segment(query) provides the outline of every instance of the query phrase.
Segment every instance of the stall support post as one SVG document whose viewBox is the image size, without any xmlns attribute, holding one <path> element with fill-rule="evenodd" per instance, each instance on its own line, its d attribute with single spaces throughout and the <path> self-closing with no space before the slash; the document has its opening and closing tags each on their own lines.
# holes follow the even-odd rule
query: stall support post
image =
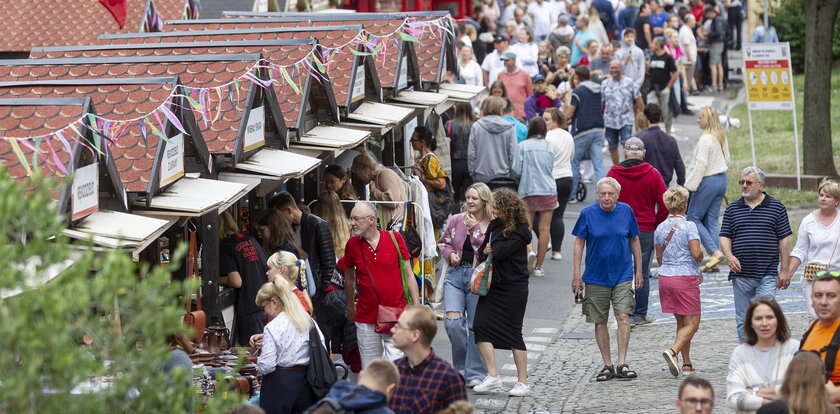
<svg viewBox="0 0 840 414">
<path fill-rule="evenodd" d="M 208 326 L 225 324 L 221 313 L 218 276 L 219 276 L 219 215 L 217 210 L 213 209 L 200 217 L 200 225 L 199 234 L 201 242 L 201 267 L 203 302 L 204 309 L 208 317 Z"/>
</svg>

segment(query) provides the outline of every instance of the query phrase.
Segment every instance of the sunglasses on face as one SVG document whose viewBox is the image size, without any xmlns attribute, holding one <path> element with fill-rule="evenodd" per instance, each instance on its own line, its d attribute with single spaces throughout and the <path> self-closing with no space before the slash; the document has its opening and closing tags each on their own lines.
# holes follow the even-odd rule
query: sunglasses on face
<svg viewBox="0 0 840 414">
<path fill-rule="evenodd" d="M 746 180 L 740 180 L 739 179 L 738 184 L 742 186 L 747 185 L 745 186 L 750 186 L 757 183 L 757 182 Z"/>
</svg>

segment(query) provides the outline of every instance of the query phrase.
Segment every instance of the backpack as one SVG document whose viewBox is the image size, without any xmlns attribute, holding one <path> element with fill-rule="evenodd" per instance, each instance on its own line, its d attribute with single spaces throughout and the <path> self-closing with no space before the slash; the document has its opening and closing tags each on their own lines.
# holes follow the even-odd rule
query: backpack
<svg viewBox="0 0 840 414">
<path fill-rule="evenodd" d="M 321 398 L 326 395 L 337 380 L 337 375 L 335 367 L 320 337 L 318 328 L 314 321 L 311 321 L 313 325 L 309 332 L 309 341 L 308 346 L 310 359 L 306 374 L 306 379 L 316 397 Z"/>
<path fill-rule="evenodd" d="M 316 412 L 325 413 L 347 414 L 354 413 L 353 411 L 350 411 L 343 408 L 336 399 L 327 397 L 319 401 L 304 412 L 304 414 L 312 414 Z"/>
<path fill-rule="evenodd" d="M 840 347 L 840 327 L 834 333 L 829 344 L 815 352 L 821 353 L 825 353 L 824 365 L 825 367 L 825 378 L 827 382 L 834 369 L 838 350 Z M 817 322 L 817 320 L 811 324 L 806 332 L 803 336 L 800 343 L 800 349 L 801 349 Z"/>
</svg>

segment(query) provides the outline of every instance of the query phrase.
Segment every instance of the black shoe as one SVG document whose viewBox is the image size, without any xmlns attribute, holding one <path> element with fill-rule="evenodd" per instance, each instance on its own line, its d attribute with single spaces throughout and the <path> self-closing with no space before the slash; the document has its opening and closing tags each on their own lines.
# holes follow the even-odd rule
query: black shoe
<svg viewBox="0 0 840 414">
<path fill-rule="evenodd" d="M 688 115 L 690 116 L 695 115 L 695 112 L 691 110 L 687 109 L 685 109 L 680 112 L 684 115 Z"/>
</svg>

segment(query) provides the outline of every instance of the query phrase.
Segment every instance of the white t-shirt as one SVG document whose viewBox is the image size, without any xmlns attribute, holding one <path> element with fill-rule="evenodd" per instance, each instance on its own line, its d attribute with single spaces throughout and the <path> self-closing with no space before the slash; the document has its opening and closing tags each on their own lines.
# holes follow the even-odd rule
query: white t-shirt
<svg viewBox="0 0 840 414">
<path fill-rule="evenodd" d="M 532 77 L 540 72 L 537 63 L 539 50 L 536 43 L 517 43 L 510 46 L 509 50 L 517 55 L 517 63 Z"/>
<path fill-rule="evenodd" d="M 840 245 L 838 245 L 838 237 L 840 237 L 840 214 L 837 215 L 832 223 L 827 228 L 817 221 L 814 213 L 812 212 L 804 218 L 800 224 L 797 234 L 797 242 L 790 256 L 797 257 L 803 265 L 808 263 L 825 264 L 829 265 L 829 269 L 835 269 L 840 268 Z"/>
<path fill-rule="evenodd" d="M 552 17 L 554 16 L 554 5 L 546 1 L 544 1 L 541 6 L 536 0 L 528 5 L 527 12 L 533 16 L 534 36 L 538 38 L 547 36 L 549 33 L 553 25 Z"/>
<path fill-rule="evenodd" d="M 465 65 L 461 65 L 459 61 L 459 73 L 462 80 L 468 85 L 483 86 L 483 73 L 481 68 L 475 60 L 476 59 L 472 59 Z"/>
<path fill-rule="evenodd" d="M 691 29 L 687 25 L 683 25 L 679 31 L 679 39 L 678 37 L 679 44 L 687 56 L 689 61 L 685 62 L 690 64 L 697 62 L 697 46 L 696 39 Z"/>
<path fill-rule="evenodd" d="M 482 70 L 488 72 L 488 82 L 486 86 L 489 87 L 497 78 L 499 74 L 505 70 L 504 63 L 500 58 L 500 54 L 496 49 L 491 53 L 486 55 L 481 67 Z M 517 66 L 522 68 L 522 64 L 517 59 Z M 512 51 L 509 47 L 507 51 Z"/>
<path fill-rule="evenodd" d="M 552 178 L 557 179 L 572 176 L 571 160 L 574 154 L 575 147 L 574 140 L 569 132 L 561 128 L 557 128 L 547 132 L 545 139 L 554 153 L 554 163 L 552 173 Z"/>
</svg>

